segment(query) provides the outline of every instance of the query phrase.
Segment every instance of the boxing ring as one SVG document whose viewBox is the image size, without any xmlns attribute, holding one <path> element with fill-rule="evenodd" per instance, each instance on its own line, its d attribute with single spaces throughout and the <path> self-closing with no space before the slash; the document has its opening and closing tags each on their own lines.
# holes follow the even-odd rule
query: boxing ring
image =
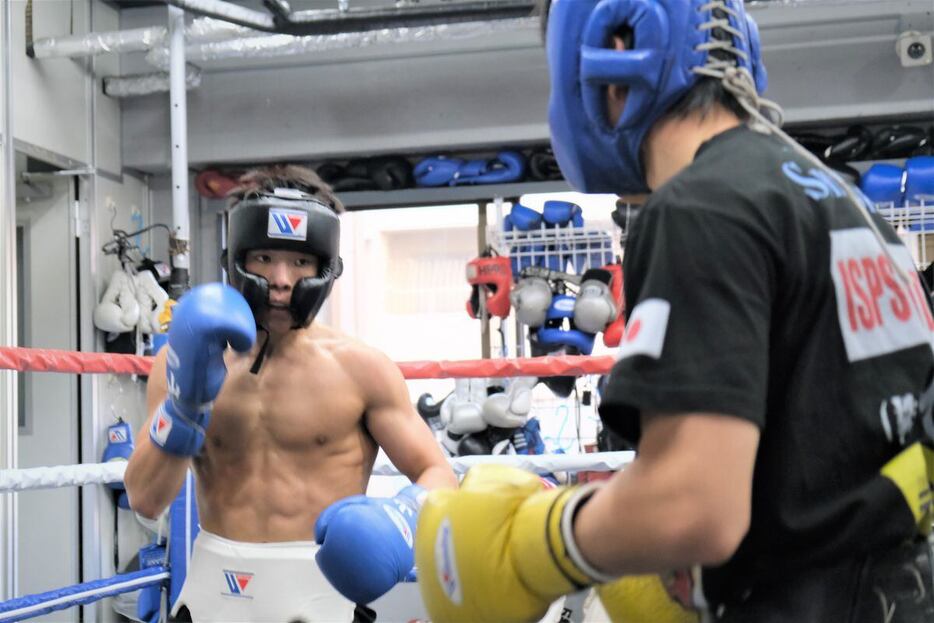
<svg viewBox="0 0 934 623">
<path fill-rule="evenodd" d="M 171 530 L 164 550 L 140 560 L 140 570 L 15 598 L 0 603 L 0 623 L 19 621 L 143 589 L 158 597 L 158 614 L 176 598 L 183 582 L 192 540 L 197 531 L 197 513 L 194 507 L 190 472 L 185 485 L 169 510 Z M 533 358 L 461 361 L 429 361 L 397 363 L 406 380 L 454 378 L 501 378 L 521 376 L 576 376 L 607 373 L 615 362 L 612 357 L 566 356 L 549 356 Z M 153 358 L 140 356 L 9 347 L 0 347 L 0 370 L 86 374 L 149 375 Z M 122 482 L 126 466 L 124 460 L 104 463 L 52 466 L 0 471 L 0 493 L 4 494 L 62 487 L 100 485 Z M 472 466 L 483 463 L 507 464 L 538 473 L 593 471 L 607 472 L 619 470 L 634 459 L 632 451 L 582 454 L 467 456 L 448 459 L 455 473 L 463 474 Z M 397 476 L 400 472 L 389 462 L 376 462 L 372 474 L 378 476 Z M 418 581 L 414 576 L 406 581 Z"/>
</svg>

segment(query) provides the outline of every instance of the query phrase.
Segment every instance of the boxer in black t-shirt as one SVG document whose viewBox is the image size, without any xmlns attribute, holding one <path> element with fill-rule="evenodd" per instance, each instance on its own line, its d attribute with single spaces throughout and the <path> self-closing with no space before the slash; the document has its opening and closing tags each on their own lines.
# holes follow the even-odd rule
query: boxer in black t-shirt
<svg viewBox="0 0 934 623">
<path fill-rule="evenodd" d="M 651 193 L 628 233 L 624 261 L 627 326 L 599 408 L 604 423 L 637 447 L 637 459 L 605 484 L 543 491 L 524 473 L 491 466 L 470 471 L 457 492 L 430 493 L 421 514 L 416 549 L 421 589 L 432 620 L 536 620 L 556 597 L 593 584 L 613 621 L 649 622 L 719 620 L 734 623 L 904 623 L 934 620 L 934 585 L 927 536 L 931 527 L 932 378 L 934 371 L 934 326 L 928 297 L 907 250 L 862 195 L 784 134 L 773 119 L 779 108 L 761 97 L 766 81 L 756 28 L 740 0 L 553 0 L 546 34 L 552 86 L 550 117 L 554 153 L 571 186 L 582 192 Z"/>
</svg>

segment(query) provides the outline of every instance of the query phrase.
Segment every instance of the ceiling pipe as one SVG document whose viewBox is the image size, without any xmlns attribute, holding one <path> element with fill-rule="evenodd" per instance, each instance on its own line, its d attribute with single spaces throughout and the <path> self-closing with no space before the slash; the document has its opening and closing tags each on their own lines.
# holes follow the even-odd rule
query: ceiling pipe
<svg viewBox="0 0 934 623">
<path fill-rule="evenodd" d="M 165 45 L 167 38 L 167 28 L 163 26 L 96 33 L 91 33 L 87 35 L 55 37 L 40 39 L 33 43 L 35 58 L 77 58 L 109 53 L 120 53 L 140 51 L 147 51 L 159 45 Z M 185 38 L 190 43 L 224 40 L 256 34 L 255 30 L 234 25 L 225 21 L 201 17 L 194 20 L 186 27 Z"/>
<path fill-rule="evenodd" d="M 538 27 L 538 19 L 532 17 L 459 22 L 411 27 L 387 28 L 320 35 L 295 36 L 263 33 L 219 19 L 202 17 L 194 20 L 185 29 L 185 56 L 189 63 L 247 58 L 271 59 L 318 52 L 393 44 L 464 39 L 500 32 L 514 32 Z M 146 60 L 161 72 L 168 72 L 170 66 L 166 27 L 152 27 L 90 34 L 83 36 L 47 38 L 34 42 L 35 58 L 82 57 L 108 53 L 147 51 Z M 165 73 L 154 73 L 133 76 L 104 78 L 105 93 L 112 97 L 128 97 L 164 92 L 169 88 Z M 358 24 L 364 13 L 351 9 L 344 12 L 339 10 L 289 13 L 293 16 L 312 13 L 320 17 L 326 12 L 331 20 L 342 13 L 352 14 L 352 19 L 343 25 Z M 243 8 L 218 0 L 183 0 L 193 6 L 204 7 Z M 200 86 L 200 69 L 189 64 L 186 70 L 186 85 L 188 89 Z M 459 3 L 463 6 L 518 5 L 527 0 L 496 0 L 483 2 Z M 265 0 L 270 8 L 284 15 L 289 5 L 283 0 Z M 412 10 L 400 8 L 390 10 L 396 16 Z M 368 11 L 371 16 L 379 14 L 385 18 L 386 10 Z M 446 4 L 445 9 L 457 9 L 456 5 Z"/>
<path fill-rule="evenodd" d="M 136 75 L 107 77 L 103 78 L 103 90 L 104 94 L 111 97 L 120 98 L 148 95 L 158 93 L 165 93 L 170 91 L 170 77 L 168 72 L 155 72 L 148 74 L 140 74 Z M 194 65 L 186 64 L 185 81 L 186 90 L 195 89 L 201 85 L 201 70 Z"/>
<path fill-rule="evenodd" d="M 225 21 L 241 26 L 267 32 L 276 32 L 276 26 L 272 16 L 268 14 L 243 7 L 221 0 L 167 0 L 168 4 L 192 13 Z"/>
<path fill-rule="evenodd" d="M 503 32 L 514 33 L 521 30 L 535 30 L 539 27 L 536 17 L 490 22 L 476 22 L 408 28 L 314 36 L 294 37 L 286 35 L 262 35 L 217 42 L 194 43 L 186 46 L 186 58 L 193 64 L 241 58 L 258 58 L 271 59 L 310 53 L 393 44 L 465 39 Z M 165 47 L 156 46 L 147 54 L 146 60 L 156 68 L 164 71 L 168 66 L 168 52 Z"/>
<path fill-rule="evenodd" d="M 440 24 L 520 18 L 532 15 L 536 8 L 536 0 L 477 0 L 425 5 L 400 4 L 392 7 L 380 8 L 344 8 L 292 12 L 286 0 L 263 0 L 273 15 L 247 9 L 223 0 L 166 0 L 170 4 L 193 13 L 225 20 L 240 25 L 267 32 L 300 36 L 335 34 L 405 27 L 409 28 Z"/>
<path fill-rule="evenodd" d="M 50 37 L 37 40 L 33 44 L 33 58 L 74 57 L 92 56 L 104 53 L 118 53 L 149 50 L 153 46 L 164 41 L 167 29 L 163 27 L 151 27 L 101 33 L 93 33 L 83 36 Z"/>
<path fill-rule="evenodd" d="M 405 6 L 371 9 L 359 9 L 349 8 L 345 11 L 338 9 L 301 11 L 293 13 L 290 22 L 280 25 L 280 32 L 296 35 L 332 34 L 398 28 L 424 27 L 433 25 L 524 18 L 531 17 L 536 5 L 532 0 L 493 0 L 478 2 L 452 3 L 437 5 Z"/>
</svg>

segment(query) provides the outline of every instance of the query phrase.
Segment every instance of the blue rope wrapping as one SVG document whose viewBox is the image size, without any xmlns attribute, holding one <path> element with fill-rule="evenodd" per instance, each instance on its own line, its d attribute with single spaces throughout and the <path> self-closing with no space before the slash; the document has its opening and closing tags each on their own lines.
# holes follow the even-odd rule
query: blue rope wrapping
<svg viewBox="0 0 934 623">
<path fill-rule="evenodd" d="M 144 587 L 163 583 L 170 575 L 167 566 L 155 566 L 143 570 L 114 576 L 108 579 L 97 580 L 74 585 L 51 591 L 24 596 L 0 603 L 0 620 L 4 623 L 28 619 L 55 611 L 94 602 L 104 598 L 136 590 Z"/>
</svg>

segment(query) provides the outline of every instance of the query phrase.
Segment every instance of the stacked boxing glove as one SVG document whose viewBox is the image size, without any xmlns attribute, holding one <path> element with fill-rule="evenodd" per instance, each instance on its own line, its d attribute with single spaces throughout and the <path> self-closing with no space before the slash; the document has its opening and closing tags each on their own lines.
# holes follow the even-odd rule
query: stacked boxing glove
<svg viewBox="0 0 934 623">
<path fill-rule="evenodd" d="M 315 539 L 321 546 L 316 555 L 318 566 L 335 589 L 348 599 L 358 604 L 368 604 L 383 595 L 412 571 L 414 563 L 414 542 L 419 511 L 427 493 L 422 487 L 413 484 L 403 489 L 394 498 L 372 498 L 362 495 L 345 498 L 329 506 L 319 517 L 315 525 Z"/>
<path fill-rule="evenodd" d="M 934 198 L 934 156 L 916 156 L 906 160 L 904 167 L 886 163 L 876 163 L 862 176 L 860 187 L 869 200 L 877 204 L 885 204 L 889 203 L 900 206 L 906 203 L 930 203 Z"/>
<path fill-rule="evenodd" d="M 157 447 L 170 454 L 181 456 L 195 456 L 201 449 L 210 420 L 213 403 L 227 374 L 223 356 L 228 343 L 237 351 L 246 352 L 253 346 L 256 336 L 255 322 L 248 303 L 238 291 L 231 287 L 214 283 L 195 287 L 181 298 L 173 310 L 173 319 L 169 328 L 166 377 L 169 395 L 157 409 L 150 428 L 150 438 Z"/>
<path fill-rule="evenodd" d="M 506 391 L 493 394 L 487 397 L 482 406 L 482 416 L 485 423 L 493 427 L 511 429 L 521 427 L 526 423 L 532 402 L 532 389 L 539 380 L 535 377 L 520 377 L 515 379 Z"/>
<path fill-rule="evenodd" d="M 543 220 L 546 227 L 559 228 L 582 228 L 584 224 L 581 207 L 573 203 L 557 200 L 545 201 L 543 208 Z M 570 245 L 563 243 L 556 247 L 549 244 L 545 264 L 549 269 L 557 271 L 565 271 L 569 262 L 579 271 L 582 270 L 586 259 L 586 253 L 572 253 L 572 247 L 578 247 L 577 243 Z"/>
<path fill-rule="evenodd" d="M 109 462 L 113 461 L 124 462 L 128 461 L 134 449 L 132 433 L 130 425 L 121 419 L 107 428 L 108 442 L 103 451 L 101 462 Z M 116 482 L 108 483 L 108 487 L 118 492 L 117 505 L 122 508 L 129 509 L 129 502 L 126 492 L 125 485 L 122 480 Z"/>
<path fill-rule="evenodd" d="M 619 312 L 614 295 L 611 290 L 612 276 L 609 271 L 602 269 L 590 269 L 583 274 L 580 289 L 574 304 L 574 326 L 578 329 L 587 333 L 598 333 L 617 318 Z"/>
<path fill-rule="evenodd" d="M 521 153 L 512 151 L 502 151 L 494 158 L 487 160 L 468 160 L 460 165 L 449 185 L 496 184 L 519 181 L 525 174 L 525 158 Z"/>
<path fill-rule="evenodd" d="M 416 410 L 432 431 L 439 431 L 443 429 L 443 425 L 441 421 L 440 415 L 442 403 L 436 402 L 433 396 L 429 393 L 422 393 L 419 397 L 416 403 Z"/>
<path fill-rule="evenodd" d="M 513 243 L 509 248 L 510 262 L 514 278 L 518 278 L 523 268 L 543 264 L 544 260 L 542 253 L 546 247 L 538 242 L 531 244 L 525 240 L 541 240 L 540 231 L 543 225 L 542 214 L 517 202 L 512 208 L 509 215 L 504 218 L 503 225 L 504 232 L 513 232 L 512 237 Z"/>
<path fill-rule="evenodd" d="M 545 322 L 547 312 L 552 302 L 553 292 L 552 288 L 546 279 L 539 277 L 522 277 L 510 293 L 510 300 L 513 307 L 516 311 L 517 318 L 521 323 L 533 328 L 541 327 Z"/>
<path fill-rule="evenodd" d="M 487 379 L 455 379 L 455 391 L 444 400 L 441 409 L 441 422 L 444 429 L 441 444 L 446 451 L 453 456 L 463 456 L 489 453 L 488 445 L 481 435 L 476 435 L 488 427 L 482 416 L 483 404 L 487 398 Z"/>
<path fill-rule="evenodd" d="M 134 292 L 132 279 L 124 270 L 118 270 L 113 273 L 110 282 L 100 302 L 95 308 L 93 315 L 93 323 L 99 330 L 115 333 L 122 333 L 132 331 L 139 320 L 140 314 L 140 308 Z"/>
<path fill-rule="evenodd" d="M 905 164 L 905 199 L 912 203 L 934 203 L 934 156 L 915 156 L 907 160 Z M 928 222 L 926 229 L 931 226 Z"/>
<path fill-rule="evenodd" d="M 444 400 L 441 409 L 441 422 L 447 432 L 456 435 L 470 434 L 484 430 L 487 425 L 482 416 L 483 404 L 487 396 L 487 384 L 485 379 L 476 379 L 460 378 L 455 380 L 455 391 Z"/>
<path fill-rule="evenodd" d="M 163 288 L 157 282 L 151 271 L 145 270 L 137 273 L 134 277 L 136 296 L 140 309 L 139 323 L 141 332 L 145 334 L 159 333 L 160 327 L 159 318 L 169 297 Z"/>
</svg>

